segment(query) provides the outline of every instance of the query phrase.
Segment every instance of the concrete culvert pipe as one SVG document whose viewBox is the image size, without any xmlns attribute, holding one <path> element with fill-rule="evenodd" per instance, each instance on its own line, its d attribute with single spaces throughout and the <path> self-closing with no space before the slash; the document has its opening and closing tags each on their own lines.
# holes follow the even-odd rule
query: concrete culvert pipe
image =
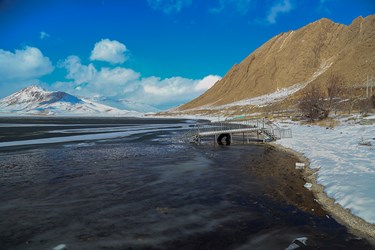
<svg viewBox="0 0 375 250">
<path fill-rule="evenodd" d="M 220 145 L 224 145 L 222 141 L 223 138 L 225 138 L 226 145 L 228 145 L 228 147 L 231 143 L 231 135 L 228 133 L 223 133 L 225 134 L 220 134 L 218 138 L 217 139 L 218 144 Z"/>
</svg>

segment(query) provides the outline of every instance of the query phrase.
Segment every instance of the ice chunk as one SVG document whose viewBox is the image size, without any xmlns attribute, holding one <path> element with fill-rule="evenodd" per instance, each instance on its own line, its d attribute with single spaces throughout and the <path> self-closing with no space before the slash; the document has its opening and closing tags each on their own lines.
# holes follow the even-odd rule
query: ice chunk
<svg viewBox="0 0 375 250">
<path fill-rule="evenodd" d="M 301 248 L 305 248 L 306 246 L 306 245 L 308 238 L 306 237 L 299 237 L 301 238 L 297 238 L 293 240 L 292 244 L 291 244 L 284 250 L 292 250 Z"/>
<path fill-rule="evenodd" d="M 61 244 L 56 246 L 52 249 L 55 250 L 66 250 L 67 249 L 65 244 Z"/>
<path fill-rule="evenodd" d="M 305 167 L 305 163 L 302 163 L 299 162 L 295 163 L 296 170 L 297 169 L 303 169 Z"/>
<path fill-rule="evenodd" d="M 307 183 L 309 182 L 305 183 L 304 187 L 310 190 L 311 190 L 312 186 L 312 183 Z"/>
</svg>

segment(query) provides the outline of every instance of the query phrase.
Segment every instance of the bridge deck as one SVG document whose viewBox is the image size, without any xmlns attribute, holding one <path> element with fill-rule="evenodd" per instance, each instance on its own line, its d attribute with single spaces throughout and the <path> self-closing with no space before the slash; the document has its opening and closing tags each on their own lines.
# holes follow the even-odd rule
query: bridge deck
<svg viewBox="0 0 375 250">
<path fill-rule="evenodd" d="M 198 132 L 198 135 L 201 136 L 218 135 L 228 133 L 240 133 L 256 131 L 261 130 L 258 128 L 250 127 L 252 128 L 244 128 L 234 129 L 216 130 L 210 131 Z"/>
<path fill-rule="evenodd" d="M 200 124 L 199 123 L 193 128 L 189 134 L 193 141 L 199 143 L 201 138 L 211 136 L 218 136 L 224 134 L 228 134 L 232 135 L 238 133 L 243 133 L 244 137 L 246 133 L 246 138 L 248 138 L 250 132 L 256 132 L 257 139 L 263 139 L 263 141 L 270 140 L 272 141 L 283 138 L 292 138 L 292 131 L 289 129 L 280 128 L 275 124 L 270 121 L 264 119 L 260 120 L 256 120 L 252 119 L 253 120 L 231 121 L 215 122 Z"/>
</svg>

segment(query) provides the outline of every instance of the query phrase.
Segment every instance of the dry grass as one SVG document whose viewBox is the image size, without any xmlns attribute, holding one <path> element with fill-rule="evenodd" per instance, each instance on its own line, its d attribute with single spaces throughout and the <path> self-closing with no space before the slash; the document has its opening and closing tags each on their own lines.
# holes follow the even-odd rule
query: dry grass
<svg viewBox="0 0 375 250">
<path fill-rule="evenodd" d="M 340 121 L 334 119 L 334 118 L 329 117 L 323 120 L 317 121 L 309 124 L 312 124 L 327 128 L 333 128 L 339 125 L 340 125 Z"/>
</svg>

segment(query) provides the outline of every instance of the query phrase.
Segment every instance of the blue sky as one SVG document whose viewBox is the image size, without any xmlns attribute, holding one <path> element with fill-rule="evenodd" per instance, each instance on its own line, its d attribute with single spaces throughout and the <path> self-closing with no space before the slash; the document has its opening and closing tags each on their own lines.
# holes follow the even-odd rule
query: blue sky
<svg viewBox="0 0 375 250">
<path fill-rule="evenodd" d="M 375 13 L 375 0 L 323 0 L 309 1 L 285 0 L 91 0 L 0 0 L 0 73 L 3 77 L 0 81 L 0 98 L 30 84 L 38 84 L 50 90 L 60 90 L 83 96 L 95 97 L 103 96 L 142 102 L 164 109 L 183 103 L 201 94 L 228 71 L 233 64 L 238 63 L 262 44 L 279 33 L 297 29 L 323 17 L 348 25 L 358 16 L 367 16 Z"/>
</svg>

